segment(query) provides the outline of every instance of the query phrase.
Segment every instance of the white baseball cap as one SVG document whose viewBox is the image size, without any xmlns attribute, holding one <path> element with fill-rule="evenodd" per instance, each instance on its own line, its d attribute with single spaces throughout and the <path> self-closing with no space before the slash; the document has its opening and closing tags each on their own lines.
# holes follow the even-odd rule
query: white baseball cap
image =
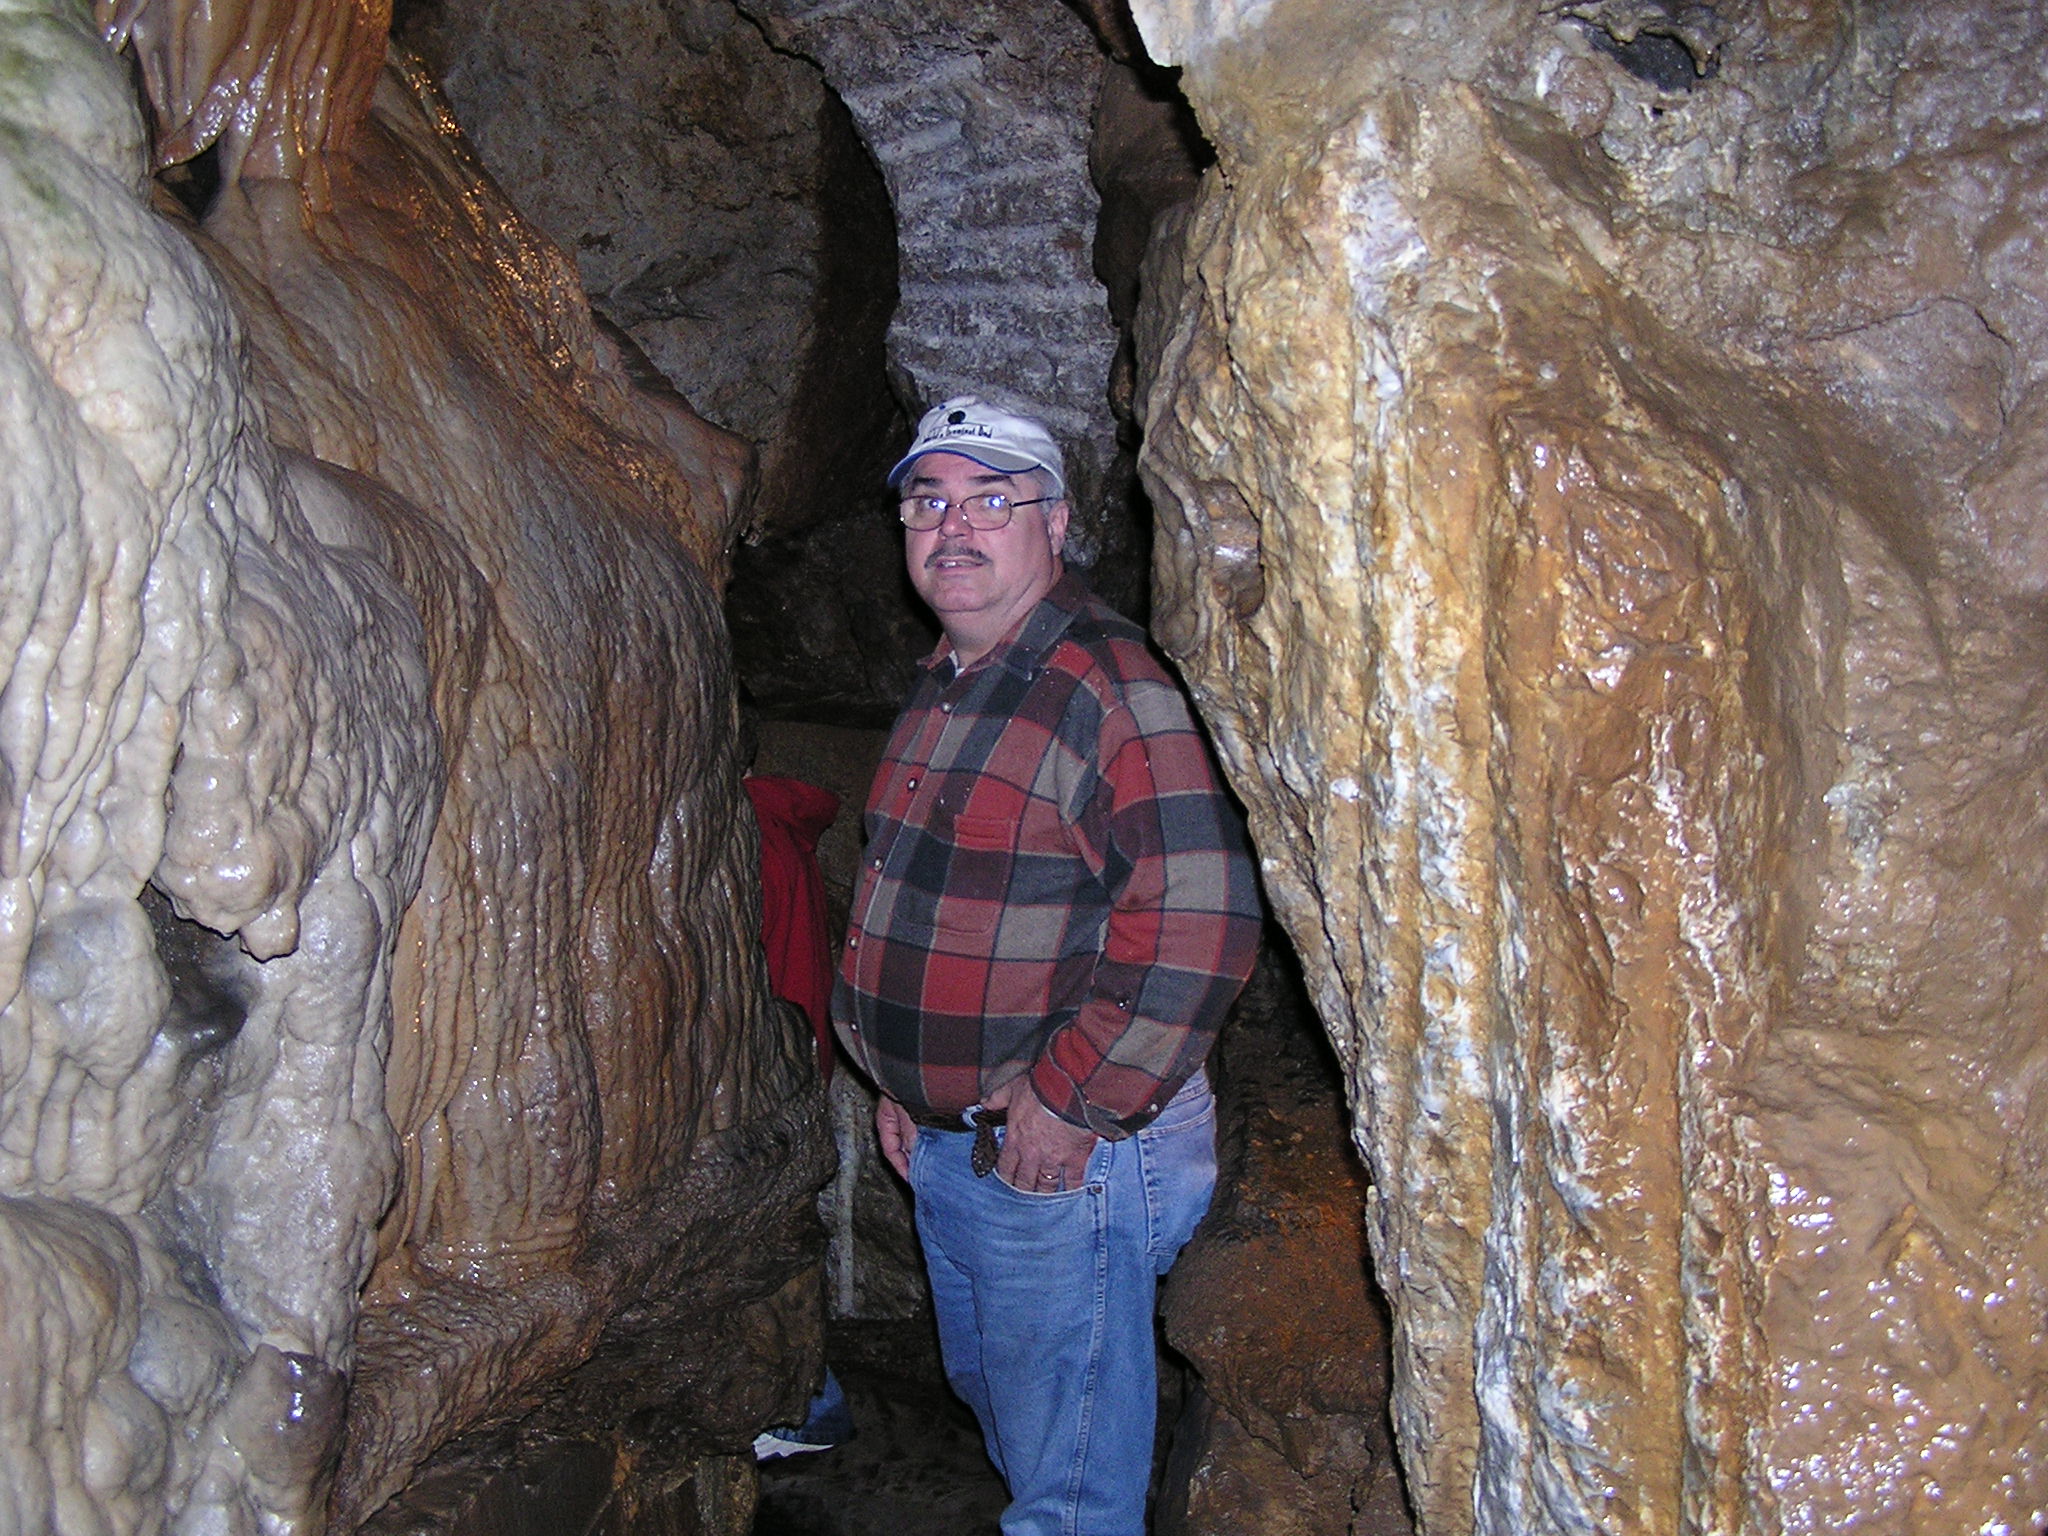
<svg viewBox="0 0 2048 1536">
<path fill-rule="evenodd" d="M 943 401 L 921 417 L 913 445 L 889 473 L 888 483 L 895 488 L 916 459 L 931 452 L 954 452 L 1007 475 L 1040 470 L 1051 478 L 1050 493 L 1059 498 L 1066 494 L 1061 450 L 1044 425 L 1034 419 L 996 406 L 974 395 L 963 395 Z"/>
</svg>

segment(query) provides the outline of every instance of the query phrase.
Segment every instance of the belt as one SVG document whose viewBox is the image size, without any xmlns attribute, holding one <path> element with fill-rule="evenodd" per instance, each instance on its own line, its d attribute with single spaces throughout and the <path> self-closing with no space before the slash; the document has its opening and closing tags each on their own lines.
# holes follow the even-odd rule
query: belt
<svg viewBox="0 0 2048 1536">
<path fill-rule="evenodd" d="M 1005 1109 L 976 1106 L 971 1124 L 963 1112 L 950 1114 L 932 1111 L 908 1111 L 914 1123 L 921 1127 L 948 1132 L 972 1132 L 975 1139 L 970 1155 L 970 1167 L 977 1178 L 986 1177 L 996 1166 L 1000 1154 L 993 1129 L 1006 1123 L 1007 1115 Z"/>
<path fill-rule="evenodd" d="M 915 1111 L 906 1109 L 913 1123 L 923 1128 L 952 1132 L 972 1132 L 983 1126 L 1000 1126 L 1006 1123 L 1006 1110 L 981 1107 L 975 1110 L 973 1122 L 968 1121 L 964 1112 Z"/>
</svg>

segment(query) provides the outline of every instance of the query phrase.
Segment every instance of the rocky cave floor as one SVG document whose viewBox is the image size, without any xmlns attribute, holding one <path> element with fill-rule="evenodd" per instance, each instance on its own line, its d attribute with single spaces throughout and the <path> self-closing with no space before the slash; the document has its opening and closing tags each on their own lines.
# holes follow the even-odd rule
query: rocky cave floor
<svg viewBox="0 0 2048 1536">
<path fill-rule="evenodd" d="M 753 1536 L 953 1536 L 994 1529 L 1008 1500 L 1003 1484 L 987 1458 L 971 1413 L 944 1387 L 930 1322 L 922 1320 L 835 1322 L 828 1329 L 828 1352 L 847 1395 L 856 1427 L 854 1438 L 832 1450 L 770 1460 L 760 1467 L 760 1498 Z M 1170 1423 L 1179 1406 L 1179 1382 L 1168 1378 L 1163 1387 L 1161 1418 Z"/>
<path fill-rule="evenodd" d="M 832 1449 L 762 1463 L 755 1536 L 960 1536 L 964 1532 L 993 1530 L 1008 1496 L 987 1457 L 971 1414 L 943 1385 L 929 1320 L 834 1323 L 828 1331 L 828 1355 L 846 1392 L 856 1428 L 853 1439 Z"/>
</svg>

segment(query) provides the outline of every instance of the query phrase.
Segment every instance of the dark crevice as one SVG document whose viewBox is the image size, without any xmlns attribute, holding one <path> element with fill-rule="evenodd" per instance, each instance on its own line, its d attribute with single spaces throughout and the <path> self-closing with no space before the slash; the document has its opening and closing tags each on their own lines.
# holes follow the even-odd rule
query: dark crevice
<svg viewBox="0 0 2048 1536">
<path fill-rule="evenodd" d="M 885 337 L 898 301 L 896 224 L 884 180 L 843 101 L 827 85 L 819 125 L 824 157 L 819 318 L 807 355 L 797 360 L 789 416 L 793 429 L 763 450 L 754 537 L 736 551 L 725 607 L 740 675 L 750 700 L 767 716 L 849 726 L 886 726 L 910 678 L 915 658 L 927 652 L 937 636 L 902 572 L 898 528 L 884 477 L 910 439 L 910 427 L 890 378 Z"/>
<path fill-rule="evenodd" d="M 1719 75 L 1721 50 L 1727 38 L 1727 26 L 1713 5 L 1696 0 L 1566 0 L 1545 5 L 1546 12 L 1572 20 L 1582 27 L 1591 44 L 1633 76 L 1667 93 L 1686 94 Z"/>
<path fill-rule="evenodd" d="M 1702 60 L 1697 59 L 1682 39 L 1669 33 L 1639 31 L 1632 39 L 1624 40 L 1601 28 L 1588 26 L 1587 33 L 1595 48 L 1612 58 L 1633 76 L 1668 92 L 1689 93 L 1718 72 L 1715 59 Z"/>
<path fill-rule="evenodd" d="M 159 173 L 158 181 L 196 221 L 203 221 L 219 195 L 222 180 L 220 144 L 216 140 L 191 159 L 166 168 Z"/>
<path fill-rule="evenodd" d="M 144 886 L 140 900 L 154 932 L 159 959 L 169 977 L 171 997 L 159 1032 L 178 1044 L 183 1061 L 189 1063 L 219 1051 L 238 1035 L 249 1013 L 246 990 L 233 974 L 240 952 L 233 941 L 177 914 L 168 898 L 152 886 Z"/>
</svg>

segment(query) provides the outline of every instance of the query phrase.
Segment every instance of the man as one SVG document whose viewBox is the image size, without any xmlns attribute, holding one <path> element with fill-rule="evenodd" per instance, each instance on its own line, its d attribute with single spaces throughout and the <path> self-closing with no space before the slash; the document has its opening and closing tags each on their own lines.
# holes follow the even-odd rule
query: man
<svg viewBox="0 0 2048 1536">
<path fill-rule="evenodd" d="M 1040 422 L 966 395 L 930 411 L 896 470 L 909 576 L 945 630 L 896 724 L 868 799 L 864 861 L 833 1001 L 843 1044 L 882 1090 L 876 1125 L 884 1157 L 911 1183 L 949 1381 L 974 1410 L 1013 1498 L 1001 1525 L 1008 1536 L 1140 1536 L 1155 1418 L 1155 1286 L 1205 1211 L 1215 1178 L 1213 1105 L 1202 1067 L 1216 1030 L 1253 964 L 1260 914 L 1250 859 L 1184 701 L 1134 626 L 1097 601 L 1061 565 L 1068 510 L 1060 451 Z"/>
</svg>

